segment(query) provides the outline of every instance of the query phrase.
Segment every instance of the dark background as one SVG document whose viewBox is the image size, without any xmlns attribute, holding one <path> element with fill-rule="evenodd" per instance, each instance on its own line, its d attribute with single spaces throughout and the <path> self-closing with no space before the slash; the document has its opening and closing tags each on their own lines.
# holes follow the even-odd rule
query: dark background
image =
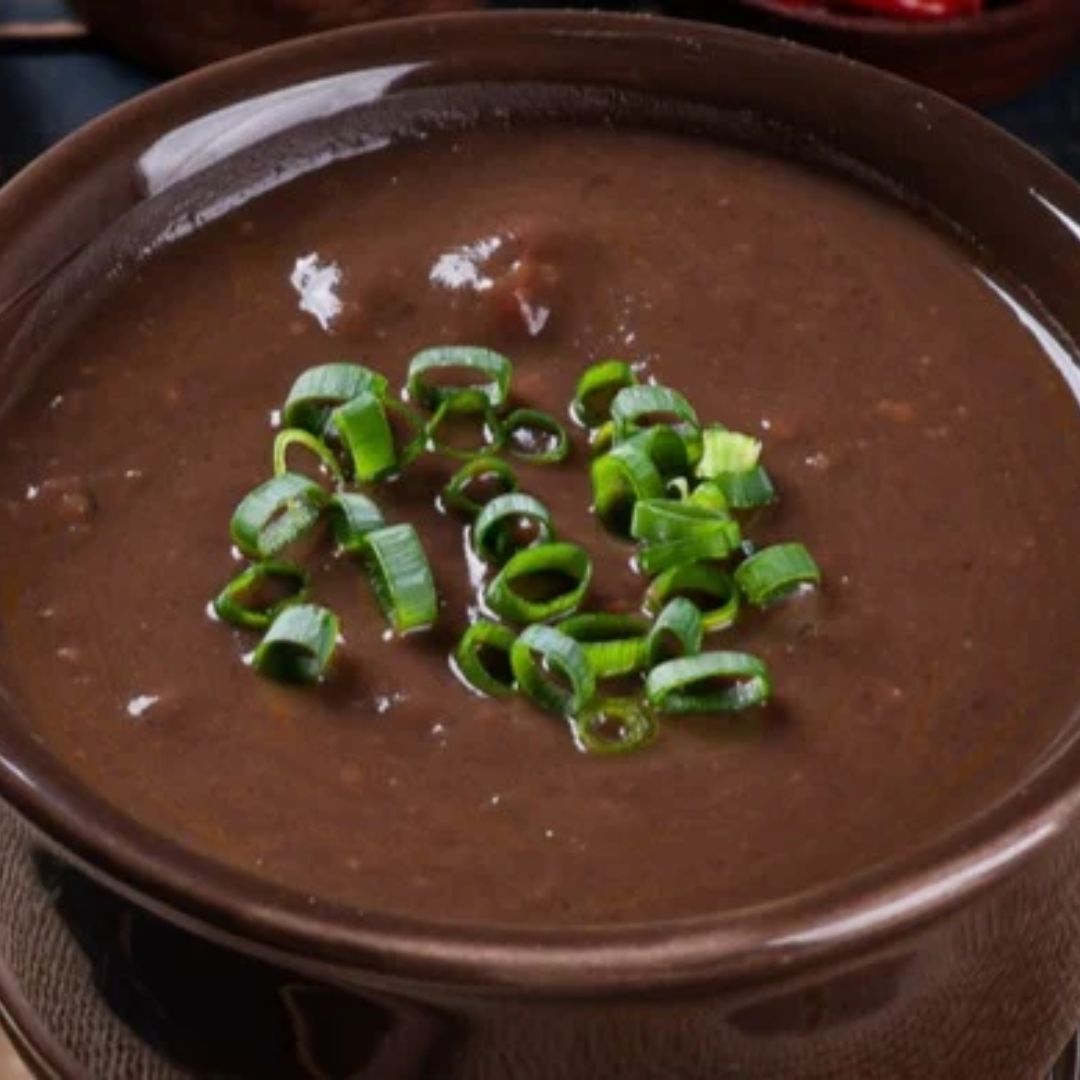
<svg viewBox="0 0 1080 1080">
<path fill-rule="evenodd" d="M 90 39 L 52 45 L 30 40 L 20 42 L 0 38 L 0 183 L 63 135 L 111 106 L 159 82 L 153 73 L 110 55 Z M 1015 102 L 989 112 L 991 118 L 1035 146 L 1080 179 L 1080 59 L 1073 68 Z M 0 0 L 0 24 L 60 20 L 68 17 L 62 0 Z M 647 4 L 546 4 L 520 1 L 499 4 L 507 7 L 540 6 L 643 7 Z M 188 0 L 192 3 L 210 3 L 214 0 Z"/>
</svg>

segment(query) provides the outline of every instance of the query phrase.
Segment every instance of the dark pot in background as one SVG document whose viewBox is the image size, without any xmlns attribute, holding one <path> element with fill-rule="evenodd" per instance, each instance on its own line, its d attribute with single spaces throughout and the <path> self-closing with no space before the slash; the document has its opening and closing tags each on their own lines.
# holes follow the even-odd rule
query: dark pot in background
<svg viewBox="0 0 1080 1080">
<path fill-rule="evenodd" d="M 116 1075 L 117 1046 L 155 1047 L 153 1062 L 135 1075 L 305 1076 L 467 1080 L 599 1077 L 822 1080 L 858 1076 L 954 1080 L 1028 1080 L 1051 1065 L 1080 1012 L 1080 746 L 1066 738 L 1022 786 L 976 821 L 909 858 L 851 882 L 770 906 L 679 923 L 558 931 L 440 925 L 316 904 L 190 854 L 109 805 L 55 761 L 0 696 L 0 793 L 28 824 L 9 820 L 9 896 L 0 930 L 0 992 L 47 1075 Z M 0 193 L 0 338 L 22 325 L 21 347 L 0 354 L 0 397 L 70 296 L 99 277 L 104 258 L 276 166 L 284 142 L 355 139 L 414 111 L 448 109 L 465 94 L 474 108 L 541 109 L 599 120 L 641 101 L 692 104 L 733 118 L 761 117 L 882 175 L 977 240 L 991 262 L 1027 287 L 1066 334 L 1080 337 L 1080 188 L 1036 156 L 967 112 L 906 83 L 784 43 L 682 23 L 621 17 L 537 15 L 410 21 L 310 39 L 246 57 L 167 86 L 103 118 L 49 153 Z M 49 982 L 60 948 L 90 989 L 85 1025 L 71 1026 L 71 999 Z M 93 966 L 97 939 L 112 943 L 114 983 Z"/>
</svg>

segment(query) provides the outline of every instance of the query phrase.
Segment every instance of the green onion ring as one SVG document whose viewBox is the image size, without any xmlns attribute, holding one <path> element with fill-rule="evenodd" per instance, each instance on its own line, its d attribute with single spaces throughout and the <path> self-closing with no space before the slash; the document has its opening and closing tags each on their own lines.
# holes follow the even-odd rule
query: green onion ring
<svg viewBox="0 0 1080 1080">
<path fill-rule="evenodd" d="M 771 681 L 766 665 L 756 657 L 740 652 L 708 652 L 664 662 L 651 670 L 646 680 L 646 695 L 650 704 L 661 712 L 679 714 L 723 712 L 737 711 L 766 703 L 771 693 Z M 697 684 L 720 682 L 726 684 L 720 689 L 706 687 L 695 690 Z"/>
<path fill-rule="evenodd" d="M 559 630 L 580 643 L 597 679 L 622 676 L 641 671 L 645 665 L 646 637 L 649 632 L 649 622 L 639 615 L 611 613 L 583 613 L 571 617 L 556 625 Z"/>
<path fill-rule="evenodd" d="M 715 602 L 712 606 L 701 610 L 702 623 L 706 633 L 728 627 L 734 622 L 739 610 L 739 592 L 731 575 L 723 569 L 706 562 L 691 562 L 674 567 L 655 578 L 645 596 L 644 608 L 647 614 L 654 616 L 659 615 L 669 599 L 687 592 L 699 596 L 712 598 Z"/>
<path fill-rule="evenodd" d="M 288 607 L 277 616 L 253 655 L 253 666 L 259 673 L 279 681 L 302 684 L 314 684 L 323 677 L 336 647 L 339 631 L 339 621 L 331 611 L 316 605 L 303 604 Z"/>
<path fill-rule="evenodd" d="M 591 462 L 590 472 L 593 494 L 593 504 L 597 517 L 609 530 L 619 535 L 628 536 L 634 504 L 641 499 L 661 497 L 664 490 L 664 481 L 646 447 L 639 440 L 631 439 L 614 447 L 611 451 Z"/>
<path fill-rule="evenodd" d="M 713 425 L 702 432 L 703 446 L 702 456 L 696 467 L 698 477 L 710 479 L 721 473 L 747 471 L 758 465 L 762 449 L 762 442 L 754 437 Z"/>
<path fill-rule="evenodd" d="M 213 610 L 222 621 L 244 629 L 263 630 L 269 627 L 279 613 L 292 604 L 302 603 L 308 594 L 309 576 L 302 568 L 289 563 L 269 561 L 251 565 L 228 584 L 213 602 Z M 290 594 L 265 606 L 259 606 L 245 600 L 245 595 L 267 582 L 283 583 L 293 590 Z"/>
<path fill-rule="evenodd" d="M 493 563 L 502 564 L 523 547 L 516 543 L 511 528 L 523 519 L 534 524 L 536 529 L 536 538 L 525 547 L 551 542 L 555 537 L 554 528 L 549 511 L 539 500 L 528 494 L 514 493 L 495 497 L 482 509 L 472 528 L 473 547 L 480 556 Z"/>
<path fill-rule="evenodd" d="M 502 424 L 496 415 L 485 393 L 476 389 L 465 389 L 446 394 L 439 402 L 433 415 L 424 427 L 425 444 L 429 451 L 468 460 L 497 451 L 505 442 L 505 432 Z M 485 441 L 475 449 L 461 449 L 440 440 L 439 429 L 449 418 L 455 416 L 476 416 L 481 418 L 481 433 Z"/>
<path fill-rule="evenodd" d="M 403 415 L 415 426 L 423 427 L 414 414 L 402 403 L 380 398 L 368 390 L 363 390 L 330 416 L 330 424 L 348 450 L 352 461 L 353 478 L 363 484 L 373 483 L 401 470 L 420 453 L 424 438 L 411 438 L 399 452 L 389 414 Z"/>
<path fill-rule="evenodd" d="M 334 536 L 340 550 L 348 554 L 359 555 L 363 553 L 363 539 L 368 533 L 385 526 L 385 521 L 380 510 L 374 501 L 365 495 L 353 492 L 336 494 L 329 502 L 329 513 Z"/>
<path fill-rule="evenodd" d="M 468 384 L 485 393 L 493 409 L 503 407 L 507 399 L 513 367 L 506 357 L 490 350 L 474 347 L 456 346 L 427 349 L 415 355 L 409 363 L 407 378 L 407 391 L 410 401 L 434 409 L 446 395 L 460 390 L 463 386 L 441 387 L 428 381 L 424 378 L 436 372 L 451 373 L 482 377 L 483 381 Z"/>
<path fill-rule="evenodd" d="M 565 459 L 570 451 L 570 443 L 566 430 L 554 416 L 535 409 L 518 409 L 511 413 L 503 422 L 504 439 L 510 453 L 519 458 L 534 464 L 543 464 L 556 463 Z M 537 431 L 553 437 L 553 443 L 550 449 L 535 451 L 524 449 L 514 443 L 514 431 L 529 429 Z"/>
<path fill-rule="evenodd" d="M 544 709 L 566 715 L 575 715 L 587 706 L 595 694 L 595 680 L 583 649 L 576 641 L 551 626 L 534 625 L 527 627 L 514 643 L 511 650 L 511 664 L 519 689 Z M 548 674 L 552 670 L 560 674 L 570 686 L 564 688 Z"/>
<path fill-rule="evenodd" d="M 387 394 L 389 386 L 387 379 L 382 375 L 359 365 L 348 363 L 332 363 L 311 368 L 302 373 L 293 384 L 282 411 L 283 425 L 287 428 L 300 428 L 316 435 L 322 434 L 331 411 L 365 391 L 370 391 L 380 398 Z"/>
<path fill-rule="evenodd" d="M 431 626 L 437 620 L 438 600 L 432 571 L 418 534 L 411 524 L 397 524 L 372 531 L 363 536 L 362 551 L 376 598 L 396 634 L 402 635 Z"/>
<path fill-rule="evenodd" d="M 332 450 L 319 438 L 300 428 L 288 428 L 280 431 L 275 438 L 273 448 L 273 472 L 275 476 L 281 476 L 290 471 L 288 464 L 288 452 L 294 446 L 301 446 L 315 457 L 336 486 L 344 486 L 345 478 L 340 465 Z"/>
<path fill-rule="evenodd" d="M 500 617 L 514 623 L 533 623 L 547 621 L 572 612 L 580 605 L 588 589 L 592 574 L 591 562 L 587 553 L 577 545 L 560 542 L 542 544 L 524 549 L 511 558 L 487 587 L 485 597 L 486 605 Z M 529 600 L 514 589 L 522 579 L 545 573 L 560 573 L 573 580 L 574 584 L 564 592 L 547 600 Z"/>
<path fill-rule="evenodd" d="M 314 481 L 298 474 L 287 473 L 268 480 L 250 492 L 239 504 L 230 522 L 230 535 L 237 548 L 249 558 L 261 560 L 270 558 L 295 541 L 317 523 L 328 498 L 326 491 Z"/>
<path fill-rule="evenodd" d="M 595 458 L 609 451 L 614 444 L 614 424 L 610 420 L 589 431 L 589 445 L 590 455 Z"/>
<path fill-rule="evenodd" d="M 759 465 L 751 469 L 740 472 L 720 472 L 706 484 L 700 485 L 698 492 L 707 486 L 721 493 L 728 506 L 736 510 L 746 510 L 759 508 L 777 501 L 777 492 L 770 476 L 763 466 Z M 696 501 L 697 490 L 691 500 Z"/>
<path fill-rule="evenodd" d="M 656 739 L 659 728 L 654 716 L 641 702 L 633 698 L 606 698 L 591 704 L 571 720 L 571 730 L 577 746 L 584 752 L 599 754 L 621 754 L 641 749 Z M 618 732 L 614 738 L 604 731 L 604 726 L 611 725 L 613 720 Z"/>
<path fill-rule="evenodd" d="M 688 490 L 684 496 L 684 500 L 689 504 L 716 512 L 727 512 L 729 508 L 729 503 L 726 495 L 721 485 L 715 480 L 701 481 L 692 491 Z"/>
<path fill-rule="evenodd" d="M 589 429 L 596 429 L 610 419 L 612 398 L 621 390 L 637 383 L 637 378 L 630 364 L 620 360 L 608 360 L 596 363 L 587 368 L 579 380 L 571 406 L 571 416 L 582 426 Z M 596 402 L 601 398 L 602 404 Z"/>
<path fill-rule="evenodd" d="M 783 598 L 803 586 L 815 586 L 821 583 L 821 571 L 805 546 L 799 543 L 783 543 L 764 548 L 748 558 L 734 571 L 734 579 L 741 592 L 752 605 L 763 606 Z"/>
<path fill-rule="evenodd" d="M 651 669 L 661 662 L 682 656 L 691 656 L 700 653 L 704 634 L 704 625 L 700 611 L 694 603 L 683 597 L 676 597 L 666 604 L 649 632 L 646 648 L 646 663 Z M 675 651 L 671 648 L 674 643 Z"/>
<path fill-rule="evenodd" d="M 519 488 L 518 480 L 512 468 L 500 459 L 489 456 L 482 456 L 469 461 L 458 470 L 442 490 L 441 501 L 445 507 L 472 518 L 479 514 L 485 505 L 500 494 L 511 494 Z M 503 487 L 501 491 L 481 502 L 469 495 L 470 484 L 491 476 Z"/>
<path fill-rule="evenodd" d="M 660 498 L 639 500 L 634 507 L 630 532 L 631 536 L 646 543 L 663 543 L 683 539 L 703 531 L 709 531 L 722 524 L 735 521 L 729 514 L 678 500 Z"/>
<path fill-rule="evenodd" d="M 638 553 L 637 562 L 642 572 L 650 577 L 682 564 L 694 562 L 725 559 L 738 549 L 741 539 L 741 533 L 736 521 L 718 521 L 712 528 L 699 530 L 677 540 L 647 546 Z"/>
<path fill-rule="evenodd" d="M 651 416 L 669 415 L 674 418 L 673 422 L 664 426 L 696 432 L 700 426 L 696 412 L 685 397 L 679 392 L 664 386 L 648 384 L 625 387 L 617 394 L 612 403 L 611 414 L 615 427 L 616 442 L 630 437 L 642 430 L 639 420 Z"/>
<path fill-rule="evenodd" d="M 484 661 L 483 654 L 485 650 L 493 650 L 505 654 L 509 667 L 511 651 L 517 636 L 509 627 L 486 620 L 479 620 L 468 627 L 456 647 L 452 659 L 452 666 L 463 682 L 476 691 L 489 696 L 505 696 L 514 692 L 514 684 L 499 678 Z"/>
</svg>

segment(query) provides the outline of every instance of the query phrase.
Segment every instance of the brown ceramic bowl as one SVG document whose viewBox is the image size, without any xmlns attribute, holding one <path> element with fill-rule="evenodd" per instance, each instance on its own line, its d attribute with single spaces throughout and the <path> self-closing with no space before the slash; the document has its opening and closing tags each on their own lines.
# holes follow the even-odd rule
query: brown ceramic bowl
<svg viewBox="0 0 1080 1080">
<path fill-rule="evenodd" d="M 0 699 L 0 792 L 46 846 L 134 904 L 238 954 L 263 958 L 299 979 L 317 977 L 351 991 L 355 1015 L 338 1016 L 340 1032 L 363 1029 L 366 1006 L 383 1018 L 370 1036 L 375 1042 L 424 1032 L 425 1053 L 350 1075 L 441 1078 L 718 1077 L 764 1080 L 867 1076 L 954 1080 L 1032 1080 L 1064 1046 L 1080 1012 L 1080 738 L 1068 730 L 1012 792 L 961 828 L 917 852 L 844 883 L 763 907 L 681 922 L 558 931 L 423 922 L 384 912 L 347 910 L 271 886 L 182 849 L 81 785 Z M 275 140 L 363 133 L 365 115 L 454 100 L 455 88 L 483 86 L 511 108 L 534 98 L 522 86 L 570 84 L 700 103 L 767 120 L 884 177 L 979 244 L 991 264 L 1017 281 L 1065 338 L 1080 339 L 1080 188 L 1029 150 L 951 102 L 879 72 L 771 39 L 685 23 L 629 17 L 552 14 L 448 17 L 337 32 L 252 54 L 172 83 L 92 124 L 43 157 L 0 192 L 0 331 L 49 319 L 50 303 L 78 282 L 100 249 L 185 215 L 280 163 Z M 11 357 L 0 357 L 0 400 L 12 373 Z"/>
<path fill-rule="evenodd" d="M 779 0 L 726 0 L 725 15 L 741 26 L 775 34 L 864 61 L 895 72 L 971 104 L 984 106 L 1006 101 L 1051 75 L 1076 54 L 1080 39 L 1080 5 L 1073 0 L 1021 0 L 976 16 L 936 22 L 900 21 L 883 17 L 840 14 L 817 8 L 793 9 Z M 701 10 L 705 5 L 679 0 L 674 6 L 681 11 Z"/>
<path fill-rule="evenodd" d="M 344 26 L 397 17 L 458 11 L 480 6 L 479 0 L 215 0 L 211 3 L 193 3 L 186 0 L 74 0 L 74 5 L 95 34 L 129 56 L 162 70 L 182 71 L 290 38 Z"/>
</svg>

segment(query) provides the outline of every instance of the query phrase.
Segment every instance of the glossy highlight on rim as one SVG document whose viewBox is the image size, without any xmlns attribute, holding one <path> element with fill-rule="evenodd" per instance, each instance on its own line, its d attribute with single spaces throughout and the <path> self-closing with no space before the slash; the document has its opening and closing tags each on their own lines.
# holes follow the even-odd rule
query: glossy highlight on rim
<svg viewBox="0 0 1080 1080">
<path fill-rule="evenodd" d="M 0 698 L 0 794 L 87 867 L 107 877 L 121 891 L 182 921 L 212 929 L 230 940 L 318 964 L 358 966 L 389 983 L 433 981 L 540 995 L 572 995 L 758 980 L 776 968 L 852 952 L 938 915 L 1019 869 L 1080 816 L 1080 743 L 1070 738 L 1012 796 L 932 847 L 852 880 L 753 909 L 672 922 L 553 930 L 445 924 L 327 905 L 185 851 L 141 826 L 74 781 L 11 716 L 11 706 Z M 584 79 L 593 46 L 632 60 L 647 53 L 673 67 L 688 58 L 706 63 L 713 54 L 740 55 L 777 67 L 779 79 L 817 76 L 864 98 L 880 95 L 882 108 L 917 99 L 930 131 L 944 127 L 961 147 L 969 143 L 987 148 L 1026 177 L 1030 188 L 1072 220 L 1080 220 L 1080 189 L 1037 156 L 964 109 L 891 77 L 782 42 L 676 21 L 629 16 L 489 14 L 417 19 L 322 35 L 219 64 L 150 93 L 95 122 L 47 154 L 0 192 L 0 233 L 58 202 L 69 184 L 102 155 L 118 155 L 181 123 L 271 89 L 361 68 L 445 61 L 457 49 L 475 48 L 489 60 L 506 46 L 523 56 L 565 54 L 567 71 Z M 8 306 L 0 267 L 0 318 Z"/>
</svg>

